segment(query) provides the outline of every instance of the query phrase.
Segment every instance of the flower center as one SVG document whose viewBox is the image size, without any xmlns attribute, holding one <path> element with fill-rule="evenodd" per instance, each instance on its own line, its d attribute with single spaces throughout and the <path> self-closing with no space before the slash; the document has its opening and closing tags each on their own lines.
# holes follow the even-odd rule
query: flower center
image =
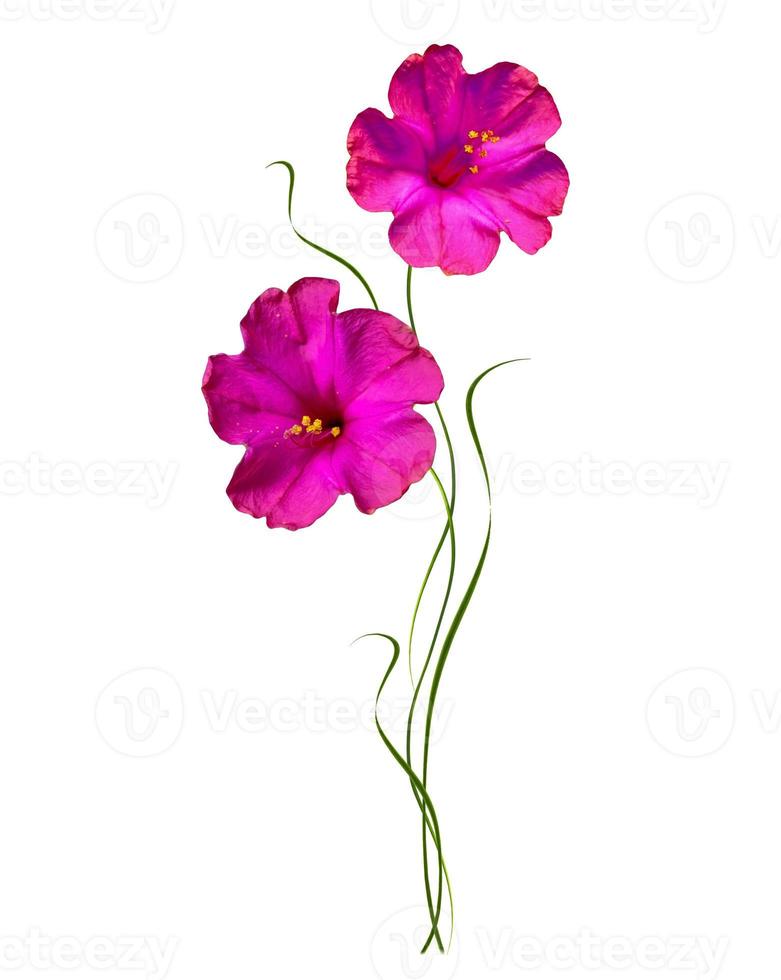
<svg viewBox="0 0 781 980">
<path fill-rule="evenodd" d="M 325 422 L 320 418 L 303 415 L 300 422 L 293 425 L 284 432 L 284 438 L 293 440 L 296 445 L 313 446 L 337 437 L 341 434 L 343 424 L 340 419 L 331 419 Z"/>
<path fill-rule="evenodd" d="M 436 185 L 443 188 L 452 187 L 467 172 L 473 175 L 479 173 L 480 164 L 476 161 L 484 160 L 489 156 L 487 144 L 497 143 L 501 139 L 490 128 L 479 131 L 472 129 L 467 133 L 466 142 L 457 148 L 450 148 L 433 161 L 429 170 L 430 179 Z"/>
</svg>

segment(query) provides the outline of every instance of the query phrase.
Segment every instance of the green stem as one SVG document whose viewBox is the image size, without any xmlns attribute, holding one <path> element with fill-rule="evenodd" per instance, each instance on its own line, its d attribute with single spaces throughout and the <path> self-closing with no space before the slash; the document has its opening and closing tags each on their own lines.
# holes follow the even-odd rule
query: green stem
<svg viewBox="0 0 781 980">
<path fill-rule="evenodd" d="M 358 269 L 342 257 L 315 243 L 303 236 L 295 227 L 292 217 L 292 204 L 295 179 L 295 170 L 289 162 L 283 160 L 279 160 L 268 164 L 267 168 L 277 165 L 282 165 L 287 169 L 289 176 L 288 211 L 288 215 L 292 230 L 300 240 L 317 251 L 333 259 L 352 272 L 365 288 L 375 310 L 380 310 L 375 297 L 367 281 Z"/>
<path fill-rule="evenodd" d="M 482 448 L 473 417 L 473 399 L 476 388 L 488 374 L 500 367 L 524 359 L 512 359 L 495 365 L 482 372 L 472 383 L 468 390 L 465 403 L 467 421 L 480 464 L 485 482 L 488 501 L 488 520 L 486 534 L 482 550 L 475 569 L 445 637 L 433 674 L 425 724 L 422 777 L 422 783 L 425 788 L 427 782 L 431 727 L 437 694 L 446 662 L 459 628 L 470 603 L 481 575 L 489 547 L 492 527 L 492 496 L 490 480 Z M 442 868 L 440 863 L 438 889 L 438 898 L 434 917 L 437 922 L 441 911 L 442 891 Z M 421 952 L 425 952 L 435 935 L 436 930 L 433 926 Z"/>
<path fill-rule="evenodd" d="M 446 612 L 452 590 L 456 561 L 456 542 L 453 518 L 456 496 L 456 483 L 455 460 L 452 443 L 440 405 L 436 402 L 435 407 L 437 411 L 447 446 L 450 464 L 451 490 L 449 502 L 439 476 L 433 468 L 431 472 L 441 494 L 447 515 L 446 523 L 429 564 L 416 600 L 411 623 L 408 642 L 408 656 L 410 676 L 415 687 L 408 717 L 406 735 L 406 759 L 410 766 L 412 759 L 411 742 L 415 711 L 433 655 Z M 448 580 L 444 597 L 426 658 L 416 685 L 413 676 L 413 640 L 416 623 L 423 597 L 433 570 L 448 536 L 451 542 Z M 434 937 L 441 952 L 442 944 L 438 929 L 439 911 L 435 912 L 430 881 L 428 853 L 428 840 L 425 807 L 413 786 L 413 793 L 422 811 L 422 850 L 425 891 Z M 411 328 L 417 337 L 411 294 L 412 267 L 408 266 L 406 285 L 407 308 Z M 440 864 L 438 871 L 439 891 L 436 906 L 441 909 L 442 872 L 447 870 Z M 451 939 L 453 926 L 453 904 L 448 881 L 449 899 L 451 914 Z"/>
</svg>

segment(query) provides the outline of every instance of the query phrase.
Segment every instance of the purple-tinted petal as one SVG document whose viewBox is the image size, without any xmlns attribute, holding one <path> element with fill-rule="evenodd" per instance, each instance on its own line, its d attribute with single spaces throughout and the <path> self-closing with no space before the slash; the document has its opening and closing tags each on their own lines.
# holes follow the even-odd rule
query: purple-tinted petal
<svg viewBox="0 0 781 980">
<path fill-rule="evenodd" d="M 357 508 L 368 514 L 402 497 L 411 484 L 421 479 L 429 470 L 433 462 L 436 444 L 433 430 L 427 420 L 411 409 L 405 409 L 389 415 L 384 414 L 350 421 L 334 444 L 333 467 L 339 481 L 353 495 Z"/>
<path fill-rule="evenodd" d="M 420 346 L 410 327 L 388 314 L 371 310 L 349 310 L 338 315 L 335 326 L 335 390 L 344 410 L 345 420 L 381 410 L 394 411 L 398 406 L 437 401 L 444 384 L 440 370 L 431 354 Z"/>
<path fill-rule="evenodd" d="M 261 443 L 248 447 L 242 459 L 238 465 L 228 486 L 227 493 L 236 508 L 256 518 L 265 517 L 311 460 L 314 451 L 300 448 L 281 437 L 277 439 L 268 439 Z"/>
<path fill-rule="evenodd" d="M 460 122 L 466 75 L 462 65 L 462 54 L 452 45 L 431 45 L 422 56 L 415 54 L 406 59 L 394 74 L 389 87 L 389 102 L 394 113 L 417 128 L 423 134 L 431 133 L 436 141 L 441 143 L 457 132 Z"/>
<path fill-rule="evenodd" d="M 309 526 L 329 509 L 342 491 L 336 482 L 331 462 L 332 447 L 321 448 L 313 452 L 310 460 L 284 492 L 267 514 L 267 527 L 283 527 L 294 530 Z"/>
<path fill-rule="evenodd" d="M 516 245 L 531 255 L 546 244 L 551 236 L 551 226 L 546 216 L 560 214 L 569 186 L 569 177 L 562 161 L 554 154 L 546 150 L 540 150 L 520 162 L 515 169 L 503 172 L 486 181 L 472 193 L 472 198 L 495 217 L 499 227 L 507 233 Z"/>
<path fill-rule="evenodd" d="M 316 403 L 326 392 L 332 371 L 330 356 L 333 323 L 339 296 L 339 283 L 333 280 L 306 277 L 293 284 L 287 292 L 269 288 L 254 302 L 240 324 L 247 353 L 299 395 L 303 402 Z"/>
<path fill-rule="evenodd" d="M 493 215 L 484 215 L 465 198 L 447 192 L 425 191 L 412 196 L 396 216 L 390 227 L 389 236 L 392 247 L 410 265 L 417 267 L 439 266 L 446 274 L 475 274 L 484 270 L 493 259 L 499 246 L 499 237 Z"/>
<path fill-rule="evenodd" d="M 425 183 L 426 159 L 421 141 L 406 124 L 399 120 L 390 120 L 377 109 L 367 109 L 356 118 L 349 132 L 347 145 L 350 158 L 347 167 L 347 188 L 359 205 L 368 211 L 392 211 L 402 203 L 404 199 Z"/>
<path fill-rule="evenodd" d="M 476 74 L 466 74 L 465 89 L 461 127 L 465 134 L 472 129 L 479 132 L 490 129 L 503 135 L 505 128 L 505 120 L 538 88 L 538 79 L 532 72 L 517 64 L 502 62 Z"/>
<path fill-rule="evenodd" d="M 542 147 L 560 128 L 561 120 L 558 110 L 549 92 L 539 86 L 531 95 L 520 103 L 497 127 L 493 127 L 500 136 L 499 143 L 490 144 L 489 166 L 484 169 L 491 174 L 506 164 Z"/>
<path fill-rule="evenodd" d="M 246 444 L 270 438 L 287 427 L 290 418 L 297 419 L 303 411 L 296 394 L 277 377 L 242 353 L 238 355 L 216 355 L 209 358 L 203 381 L 202 389 L 207 402 L 210 422 L 218 436 L 229 444 Z"/>
</svg>

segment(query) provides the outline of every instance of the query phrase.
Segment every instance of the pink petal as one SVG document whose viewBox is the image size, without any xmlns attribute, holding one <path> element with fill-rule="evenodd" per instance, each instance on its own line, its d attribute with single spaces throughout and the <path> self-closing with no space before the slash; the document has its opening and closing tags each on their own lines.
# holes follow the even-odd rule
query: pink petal
<svg viewBox="0 0 781 980">
<path fill-rule="evenodd" d="M 569 186 L 569 177 L 562 161 L 554 154 L 546 150 L 540 150 L 520 162 L 515 169 L 493 175 L 471 194 L 472 199 L 495 217 L 499 228 L 507 232 L 513 242 L 529 254 L 533 254 L 548 242 L 551 236 L 551 226 L 546 216 L 560 214 Z"/>
<path fill-rule="evenodd" d="M 333 322 L 339 297 L 339 282 L 318 278 L 304 278 L 293 284 L 287 292 L 269 288 L 253 303 L 241 324 L 246 350 L 249 355 L 299 395 L 303 402 L 317 402 L 326 391 L 332 371 L 331 356 Z"/>
<path fill-rule="evenodd" d="M 431 45 L 422 56 L 415 54 L 406 59 L 394 74 L 389 87 L 389 102 L 394 113 L 418 128 L 421 134 L 432 134 L 438 142 L 448 139 L 458 130 L 465 87 L 466 74 L 462 65 L 462 56 L 459 50 L 451 45 Z"/>
<path fill-rule="evenodd" d="M 490 167 L 485 168 L 486 172 L 493 172 L 505 163 L 516 160 L 542 147 L 560 128 L 561 120 L 558 110 L 549 92 L 539 86 L 529 97 L 525 99 L 502 121 L 496 126 L 491 127 L 500 135 L 500 142 L 490 145 L 489 155 Z"/>
<path fill-rule="evenodd" d="M 310 461 L 288 487 L 267 515 L 268 528 L 281 527 L 294 530 L 309 526 L 326 512 L 334 503 L 342 491 L 336 483 L 331 462 L 332 451 L 330 447 L 313 453 Z"/>
<path fill-rule="evenodd" d="M 346 406 L 345 420 L 381 410 L 392 411 L 399 406 L 437 401 L 444 384 L 440 369 L 429 352 L 421 347 L 410 327 L 388 314 L 371 310 L 349 310 L 338 315 L 335 328 L 335 390 L 340 403 Z"/>
<path fill-rule="evenodd" d="M 377 109 L 368 109 L 357 116 L 349 132 L 347 146 L 350 157 L 347 167 L 347 188 L 359 206 L 370 211 L 392 211 L 409 195 L 425 183 L 426 159 L 421 141 L 402 120 L 390 120 Z"/>
<path fill-rule="evenodd" d="M 504 135 L 506 118 L 538 88 L 538 77 L 522 66 L 507 62 L 502 62 L 476 74 L 467 74 L 461 128 L 466 134 L 471 128 L 480 132 L 487 128 Z"/>
<path fill-rule="evenodd" d="M 333 467 L 339 481 L 353 496 L 358 510 L 371 514 L 379 507 L 385 506 L 400 498 L 413 483 L 421 479 L 429 470 L 433 462 L 436 444 L 433 429 L 422 416 L 410 409 L 403 409 L 391 415 L 382 415 L 356 419 L 350 422 L 336 441 L 333 454 Z"/>
<path fill-rule="evenodd" d="M 298 419 L 303 411 L 297 396 L 275 375 L 243 354 L 236 355 L 214 355 L 208 360 L 202 388 L 208 406 L 210 422 L 218 436 L 226 442 L 234 444 L 247 444 L 270 438 L 288 427 L 291 419 Z"/>
<path fill-rule="evenodd" d="M 476 274 L 487 268 L 499 248 L 499 233 L 495 230 L 496 220 L 491 214 L 484 215 L 464 197 L 443 191 L 427 190 L 413 195 L 396 216 L 389 229 L 389 236 L 392 247 L 408 264 L 417 267 L 439 266 L 447 274 Z"/>
<path fill-rule="evenodd" d="M 269 527 L 283 526 L 292 529 L 308 526 L 332 505 L 340 491 L 333 475 L 331 464 L 332 447 L 307 448 L 280 437 L 249 447 L 235 471 L 227 490 L 228 495 L 237 509 L 256 518 L 266 517 Z"/>
</svg>

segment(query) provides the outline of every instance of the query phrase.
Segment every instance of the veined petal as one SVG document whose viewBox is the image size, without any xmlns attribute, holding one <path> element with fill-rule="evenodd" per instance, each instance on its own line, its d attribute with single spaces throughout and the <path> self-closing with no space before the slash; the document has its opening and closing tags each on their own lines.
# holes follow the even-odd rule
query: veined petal
<svg viewBox="0 0 781 980">
<path fill-rule="evenodd" d="M 427 420 L 411 409 L 403 409 L 398 412 L 354 420 L 348 424 L 334 446 L 333 467 L 339 481 L 353 496 L 358 509 L 369 514 L 401 497 L 411 484 L 421 479 L 432 465 L 436 446 L 434 432 Z"/>
<path fill-rule="evenodd" d="M 466 73 L 463 68 L 461 51 L 451 45 L 431 45 L 422 56 L 415 54 L 406 59 L 393 75 L 389 89 L 389 102 L 394 113 L 414 126 L 423 134 L 430 133 L 438 143 L 457 133 L 460 120 L 465 87 Z"/>
<path fill-rule="evenodd" d="M 493 259 L 499 246 L 499 236 L 492 216 L 482 214 L 465 198 L 452 193 L 426 191 L 412 196 L 397 214 L 390 227 L 389 236 L 392 247 L 408 264 L 417 267 L 439 266 L 446 274 L 475 274 L 484 270 Z"/>
<path fill-rule="evenodd" d="M 562 161 L 554 154 L 546 150 L 540 150 L 520 162 L 515 169 L 506 171 L 483 183 L 472 194 L 473 199 L 496 218 L 498 226 L 507 233 L 515 244 L 531 255 L 547 243 L 551 236 L 551 226 L 547 216 L 560 214 L 569 186 L 569 177 Z"/>
<path fill-rule="evenodd" d="M 269 528 L 280 527 L 295 530 L 309 526 L 326 512 L 334 503 L 342 491 L 336 482 L 331 462 L 332 449 L 314 452 L 311 459 L 300 472 L 269 511 L 267 515 L 267 524 Z"/>
<path fill-rule="evenodd" d="M 207 402 L 210 422 L 218 436 L 228 443 L 245 445 L 270 438 L 287 427 L 290 418 L 298 418 L 303 411 L 298 396 L 274 374 L 242 353 L 237 355 L 216 355 L 209 358 L 203 381 L 202 389 Z"/>
<path fill-rule="evenodd" d="M 376 109 L 368 109 L 357 116 L 349 132 L 347 145 L 350 156 L 347 166 L 347 188 L 359 205 L 368 211 L 392 211 L 402 203 L 404 199 L 425 183 L 426 157 L 420 140 L 403 121 L 389 119 Z"/>
<path fill-rule="evenodd" d="M 371 310 L 349 310 L 338 315 L 335 328 L 335 390 L 340 401 L 345 407 L 345 419 L 352 419 L 385 405 L 390 412 L 398 406 L 433 402 L 440 396 L 444 384 L 440 370 L 431 354 L 420 346 L 410 327 L 388 314 Z"/>
<path fill-rule="evenodd" d="M 304 278 L 293 284 L 287 292 L 277 289 L 268 289 L 253 303 L 241 324 L 247 354 L 299 394 L 303 402 L 312 402 L 325 395 L 332 371 L 330 357 L 333 323 L 339 296 L 339 284 L 334 279 Z"/>
</svg>

